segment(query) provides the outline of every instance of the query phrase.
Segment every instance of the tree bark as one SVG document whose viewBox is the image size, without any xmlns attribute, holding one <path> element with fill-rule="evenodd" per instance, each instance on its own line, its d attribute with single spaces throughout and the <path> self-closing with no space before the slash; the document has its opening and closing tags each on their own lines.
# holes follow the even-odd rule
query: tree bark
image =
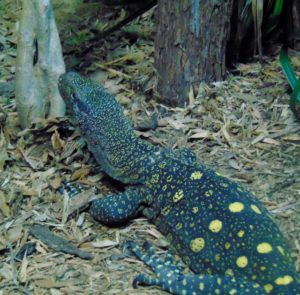
<svg viewBox="0 0 300 295">
<path fill-rule="evenodd" d="M 293 3 L 293 15 L 294 25 L 294 29 L 296 36 L 296 38 L 299 42 L 300 38 L 300 1 L 298 0 L 294 0 Z"/>
<path fill-rule="evenodd" d="M 225 65 L 225 56 L 226 46 L 230 31 L 230 20 L 233 0 L 217 0 L 213 1 L 209 0 L 158 0 L 157 17 L 158 29 L 155 42 L 155 64 L 158 72 L 159 80 L 157 88 L 161 101 L 167 104 L 175 106 L 177 105 L 182 106 L 188 103 L 188 94 L 193 88 L 193 91 L 197 90 L 201 81 L 209 82 L 223 80 L 226 72 Z"/>
<path fill-rule="evenodd" d="M 58 78 L 65 70 L 61 47 L 50 0 L 23 0 L 22 5 L 22 14 L 20 22 L 20 27 L 18 39 L 17 59 L 16 68 L 16 83 L 15 92 L 17 109 L 21 126 L 24 128 L 28 127 L 34 122 L 41 118 L 54 117 L 59 117 L 65 115 L 65 105 L 59 93 L 57 83 Z"/>
</svg>

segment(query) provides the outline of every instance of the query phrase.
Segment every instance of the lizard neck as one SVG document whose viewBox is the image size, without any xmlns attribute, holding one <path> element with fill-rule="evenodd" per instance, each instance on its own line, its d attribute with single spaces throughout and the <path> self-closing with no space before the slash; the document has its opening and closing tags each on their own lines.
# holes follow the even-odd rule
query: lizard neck
<svg viewBox="0 0 300 295">
<path fill-rule="evenodd" d="M 150 144 L 138 138 L 132 129 L 123 130 L 120 132 L 107 132 L 114 135 L 104 138 L 95 130 L 89 134 L 85 134 L 85 138 L 88 144 L 89 148 L 96 158 L 97 162 L 101 164 L 101 166 L 106 173 L 112 177 L 124 183 L 130 183 L 135 184 L 144 183 L 147 175 L 144 171 L 147 171 L 147 167 L 152 166 L 159 152 L 159 147 Z M 100 141 L 99 138 L 103 138 Z"/>
</svg>

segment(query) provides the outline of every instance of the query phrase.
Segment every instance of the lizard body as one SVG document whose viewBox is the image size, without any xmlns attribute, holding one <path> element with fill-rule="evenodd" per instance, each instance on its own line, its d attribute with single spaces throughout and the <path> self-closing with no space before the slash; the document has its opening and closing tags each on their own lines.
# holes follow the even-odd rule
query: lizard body
<svg viewBox="0 0 300 295">
<path fill-rule="evenodd" d="M 134 243 L 130 244 L 133 252 L 156 272 L 158 277 L 155 281 L 140 275 L 136 282 L 147 284 L 155 284 L 174 294 L 243 294 L 300 295 L 299 281 L 290 254 L 289 246 L 268 212 L 255 196 L 236 183 L 197 163 L 194 153 L 186 149 L 177 150 L 163 149 L 145 142 L 136 136 L 129 120 L 123 115 L 123 111 L 113 96 L 109 94 L 100 86 L 74 72 L 63 74 L 60 79 L 59 86 L 62 96 L 69 101 L 76 119 L 89 148 L 106 173 L 129 186 L 124 193 L 112 194 L 93 202 L 90 211 L 95 219 L 108 225 L 123 223 L 141 214 L 147 217 L 167 238 L 172 246 L 194 273 L 184 275 L 173 266 L 156 259 L 151 250 L 148 259 Z"/>
</svg>

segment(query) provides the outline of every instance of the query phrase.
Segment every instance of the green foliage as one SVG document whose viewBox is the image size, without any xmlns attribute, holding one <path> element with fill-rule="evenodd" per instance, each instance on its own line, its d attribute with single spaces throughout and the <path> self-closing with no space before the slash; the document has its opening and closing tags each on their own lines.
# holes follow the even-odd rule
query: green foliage
<svg viewBox="0 0 300 295">
<path fill-rule="evenodd" d="M 283 0 L 277 0 L 275 3 L 273 13 L 272 12 L 271 16 L 277 16 L 281 14 L 283 6 Z"/>
<path fill-rule="evenodd" d="M 266 30 L 269 31 L 274 30 L 278 24 L 274 26 L 269 25 L 271 19 L 277 18 L 282 14 L 283 8 L 284 0 L 244 0 L 242 4 L 242 12 L 240 16 L 241 23 L 248 29 L 253 25 L 257 25 L 257 29 L 262 29 L 263 22 L 267 22 Z"/>
<path fill-rule="evenodd" d="M 261 58 L 264 47 L 270 41 L 277 41 L 283 30 L 282 16 L 286 8 L 284 0 L 236 0 L 234 3 L 234 13 L 236 14 L 233 18 L 231 26 L 233 33 L 231 33 L 231 41 L 233 44 L 234 48 L 230 48 L 231 51 L 237 52 L 237 56 L 232 59 L 236 60 L 248 58 L 258 52 L 260 57 Z"/>
<path fill-rule="evenodd" d="M 70 46 L 78 46 L 82 44 L 88 39 L 89 35 L 89 31 L 90 30 L 86 29 L 78 32 L 72 32 L 74 33 L 67 41 L 66 39 L 66 44 Z"/>
<path fill-rule="evenodd" d="M 300 77 L 298 78 L 297 78 L 292 66 L 292 64 L 287 52 L 287 49 L 283 47 L 280 54 L 280 63 L 282 67 L 284 73 L 292 89 L 292 93 L 290 97 L 291 98 L 290 102 L 291 108 L 293 111 L 297 119 L 300 121 Z"/>
</svg>

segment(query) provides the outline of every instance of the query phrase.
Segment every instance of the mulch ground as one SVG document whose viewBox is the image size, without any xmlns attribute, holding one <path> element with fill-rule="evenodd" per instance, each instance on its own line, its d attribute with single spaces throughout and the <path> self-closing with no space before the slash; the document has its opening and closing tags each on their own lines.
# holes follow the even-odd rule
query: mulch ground
<svg viewBox="0 0 300 295">
<path fill-rule="evenodd" d="M 150 122 L 154 113 L 158 119 L 157 129 L 138 133 L 142 138 L 160 146 L 173 148 L 188 147 L 195 152 L 199 161 L 251 189 L 270 211 L 291 245 L 296 266 L 300 271 L 300 124 L 295 119 L 289 107 L 289 87 L 282 73 L 277 57 L 264 59 L 263 63 L 240 64 L 234 72 L 230 73 L 224 82 L 218 82 L 211 85 L 201 84 L 197 94 L 190 94 L 189 103 L 186 108 L 171 108 L 155 102 L 155 89 L 156 77 L 153 65 L 153 34 L 155 29 L 152 11 L 103 41 L 101 45 L 85 56 L 80 56 L 80 49 L 88 43 L 91 24 L 99 28 L 105 26 L 98 22 L 94 3 L 71 10 L 56 5 L 57 17 L 67 66 L 77 68 L 103 84 L 111 93 L 115 94 L 136 127 Z M 131 284 L 135 276 L 140 273 L 152 274 L 150 270 L 133 257 L 124 254 L 122 244 L 131 238 L 141 244 L 146 240 L 152 241 L 160 255 L 164 256 L 169 246 L 164 237 L 144 218 L 136 219 L 121 227 L 111 228 L 98 224 L 84 211 L 77 212 L 67 219 L 65 213 L 64 198 L 57 190 L 65 179 L 80 184 L 88 188 L 94 187 L 103 194 L 120 189 L 102 171 L 89 152 L 78 131 L 67 119 L 41 120 L 30 129 L 22 130 L 18 124 L 13 88 L 16 52 L 16 21 L 21 8 L 7 0 L 0 4 L 0 217 L 0 294 L 168 294 L 155 287 L 133 289 Z M 52 232 L 69 241 L 81 249 L 94 255 L 94 260 L 86 260 L 53 250 L 28 233 L 33 224 L 48 226 Z M 28 242 L 36 242 L 36 251 L 20 261 L 13 260 L 21 247 Z M 292 61 L 300 75 L 299 52 L 292 52 Z M 101 11 L 109 18 L 113 13 Z M 124 12 L 120 11 L 117 17 L 122 17 Z M 73 13 L 80 10 L 83 14 Z"/>
</svg>

